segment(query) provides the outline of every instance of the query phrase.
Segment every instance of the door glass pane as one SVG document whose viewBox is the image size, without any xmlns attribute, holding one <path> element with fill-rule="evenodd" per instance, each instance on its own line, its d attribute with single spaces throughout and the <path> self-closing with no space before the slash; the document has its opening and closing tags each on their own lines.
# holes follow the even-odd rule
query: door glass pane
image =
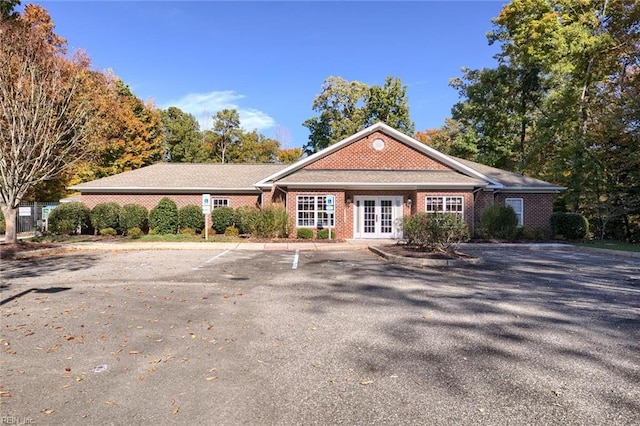
<svg viewBox="0 0 640 426">
<path fill-rule="evenodd" d="M 393 209 L 392 200 L 381 200 L 380 202 L 381 226 L 380 232 L 384 234 L 392 233 Z"/>
<path fill-rule="evenodd" d="M 364 212 L 364 216 L 363 220 L 364 226 L 364 233 L 375 233 L 375 200 L 364 200 L 363 206 Z"/>
</svg>

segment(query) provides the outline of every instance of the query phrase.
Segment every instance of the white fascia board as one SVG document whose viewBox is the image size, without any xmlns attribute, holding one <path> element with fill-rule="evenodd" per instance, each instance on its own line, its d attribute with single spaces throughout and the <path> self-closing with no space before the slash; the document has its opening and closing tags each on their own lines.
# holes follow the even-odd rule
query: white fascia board
<svg viewBox="0 0 640 426">
<path fill-rule="evenodd" d="M 546 186 L 544 187 L 509 187 L 503 188 L 495 192 L 506 193 L 557 193 L 563 191 L 567 189 L 567 187 L 555 186 L 550 187 Z"/>
<path fill-rule="evenodd" d="M 402 189 L 406 190 L 425 189 L 474 189 L 479 186 L 467 183 L 452 183 L 444 182 L 426 183 L 422 182 L 414 183 L 381 183 L 359 182 L 307 182 L 303 183 L 282 183 L 281 186 L 293 189 L 310 189 L 314 188 L 325 189 L 329 188 L 352 189 Z"/>
<path fill-rule="evenodd" d="M 165 188 L 161 187 L 101 187 L 97 188 L 89 187 L 85 187 L 81 185 L 76 185 L 69 188 L 82 193 L 93 193 L 97 194 L 108 193 L 115 193 L 126 194 L 130 193 L 139 194 L 156 194 L 169 193 L 174 194 L 178 193 L 183 194 L 210 193 L 259 193 L 258 189 L 254 187 L 244 188 L 221 188 L 199 187 L 179 187 L 173 188 L 169 187 Z"/>
</svg>

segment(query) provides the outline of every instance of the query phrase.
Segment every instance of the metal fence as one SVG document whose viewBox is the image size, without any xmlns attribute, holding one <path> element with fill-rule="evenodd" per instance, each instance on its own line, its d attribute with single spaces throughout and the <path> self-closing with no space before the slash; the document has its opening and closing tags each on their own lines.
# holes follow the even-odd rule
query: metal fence
<svg viewBox="0 0 640 426">
<path fill-rule="evenodd" d="M 59 204 L 58 202 L 24 202 L 19 205 L 16 214 L 16 233 L 36 232 L 35 231 L 43 228 L 45 219 L 48 211 Z"/>
</svg>

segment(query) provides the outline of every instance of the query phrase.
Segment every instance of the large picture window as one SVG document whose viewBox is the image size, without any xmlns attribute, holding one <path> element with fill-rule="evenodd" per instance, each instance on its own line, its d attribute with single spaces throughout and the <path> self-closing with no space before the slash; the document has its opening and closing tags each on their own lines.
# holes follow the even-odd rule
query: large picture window
<svg viewBox="0 0 640 426">
<path fill-rule="evenodd" d="M 323 195 L 301 195 L 297 197 L 297 227 L 322 227 L 335 226 L 333 212 L 328 212 L 326 202 L 327 196 Z"/>
<path fill-rule="evenodd" d="M 464 208 L 463 203 L 463 196 L 427 196 L 426 198 L 425 211 L 428 213 L 451 213 L 463 215 Z"/>
<path fill-rule="evenodd" d="M 512 208 L 515 212 L 518 218 L 518 226 L 523 226 L 523 199 L 521 198 L 508 198 L 506 199 L 505 200 L 505 204 L 512 207 Z"/>
</svg>

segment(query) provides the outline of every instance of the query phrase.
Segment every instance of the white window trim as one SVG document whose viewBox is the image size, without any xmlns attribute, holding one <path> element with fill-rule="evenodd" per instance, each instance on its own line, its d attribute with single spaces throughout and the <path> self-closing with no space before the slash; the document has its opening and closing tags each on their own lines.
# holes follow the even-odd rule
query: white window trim
<svg viewBox="0 0 640 426">
<path fill-rule="evenodd" d="M 444 196 L 436 195 L 426 195 L 425 198 L 425 205 L 424 203 L 426 213 L 447 213 L 460 214 L 464 220 L 465 203 L 464 196 L 456 195 L 448 195 Z M 442 206 L 442 210 L 438 211 L 427 211 L 427 198 L 440 198 Z M 447 204 L 447 200 L 452 198 L 461 199 L 461 212 L 456 212 L 448 211 L 446 210 Z"/>
<path fill-rule="evenodd" d="M 225 207 L 230 207 L 230 199 L 228 198 L 216 197 L 212 197 L 211 200 L 211 208 L 212 210 L 216 208 Z M 216 201 L 218 202 L 222 201 L 224 205 L 217 205 L 216 207 Z"/>
<path fill-rule="evenodd" d="M 296 196 L 296 217 L 295 215 L 296 228 L 317 228 L 320 226 L 330 226 L 331 228 L 335 228 L 335 209 L 329 216 L 329 225 L 319 225 L 319 212 L 328 212 L 325 210 L 318 210 L 318 199 L 321 197 L 326 197 L 334 194 L 300 194 Z M 308 210 L 308 212 L 313 212 L 313 225 L 300 225 L 299 208 L 299 197 L 313 197 L 314 201 L 314 206 L 313 210 Z"/>
<path fill-rule="evenodd" d="M 505 201 L 505 205 L 508 205 L 512 207 L 516 214 L 518 218 L 518 227 L 522 227 L 524 223 L 524 199 L 522 198 L 506 198 Z M 508 203 L 511 201 L 518 201 L 520 204 L 520 212 L 519 212 L 510 204 Z"/>
</svg>

